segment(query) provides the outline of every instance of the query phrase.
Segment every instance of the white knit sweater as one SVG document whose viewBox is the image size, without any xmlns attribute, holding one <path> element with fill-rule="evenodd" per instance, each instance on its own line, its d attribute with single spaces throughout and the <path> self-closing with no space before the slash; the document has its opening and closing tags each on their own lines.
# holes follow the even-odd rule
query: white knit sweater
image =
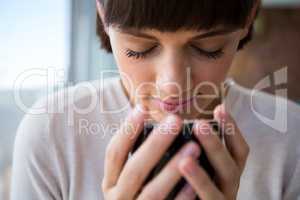
<svg viewBox="0 0 300 200">
<path fill-rule="evenodd" d="M 132 109 L 121 85 L 119 76 L 114 78 L 106 79 L 104 85 L 99 81 L 92 82 L 94 89 L 80 88 L 76 86 L 41 99 L 33 106 L 31 111 L 36 111 L 35 108 L 47 108 L 48 112 L 37 115 L 28 113 L 21 122 L 18 130 L 14 148 L 12 183 L 11 188 L 11 200 L 48 200 L 52 199 L 61 200 L 89 200 L 104 199 L 101 190 L 101 183 L 103 175 L 104 154 L 106 146 L 114 132 Z M 279 109 L 279 116 L 284 116 L 271 124 L 271 128 L 264 119 L 274 116 L 275 97 L 262 92 L 258 92 L 251 104 L 251 94 L 249 90 L 238 85 L 233 85 L 230 90 L 225 102 L 229 111 L 232 115 L 249 145 L 251 150 L 245 170 L 242 176 L 238 198 L 242 200 L 282 200 L 296 200 L 300 195 L 300 108 L 295 104 L 288 101 L 286 119 L 283 109 Z M 287 122 L 287 131 L 280 133 L 280 128 L 284 128 L 285 118 Z M 281 108 L 285 105 L 283 99 L 277 99 Z M 64 98 L 64 102 L 54 100 Z"/>
</svg>

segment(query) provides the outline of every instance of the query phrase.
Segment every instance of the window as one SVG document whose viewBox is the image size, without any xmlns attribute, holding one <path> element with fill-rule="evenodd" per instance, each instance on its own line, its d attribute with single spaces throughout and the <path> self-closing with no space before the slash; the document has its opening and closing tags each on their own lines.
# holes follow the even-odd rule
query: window
<svg viewBox="0 0 300 200">
<path fill-rule="evenodd" d="M 47 74 L 48 71 L 64 72 L 67 78 L 69 66 L 71 35 L 71 0 L 55 0 L 27 1 L 9 0 L 7 1 L 1 1 L 0 12 L 0 114 L 0 144 L 1 148 L 0 155 L 0 199 L 8 199 L 8 178 L 8 174 L 11 164 L 14 137 L 19 123 L 23 116 L 24 112 L 16 104 L 14 97 L 14 83 L 21 78 L 24 80 L 20 86 L 20 92 L 22 96 L 22 101 L 29 108 L 35 100 L 41 96 L 49 82 L 47 76 L 39 76 L 38 74 Z M 21 76 L 27 74 L 27 79 Z M 56 82 L 52 82 L 54 86 Z"/>
<path fill-rule="evenodd" d="M 67 69 L 69 62 L 70 24 L 70 0 L 55 0 L 33 1 L 23 1 L 11 0 L 1 2 L 0 13 L 1 26 L 0 27 L 0 89 L 6 89 L 11 88 L 15 79 L 21 74 L 26 71 L 34 69 L 46 69 L 50 67 L 57 69 Z M 46 84 L 45 77 L 32 76 L 24 81 L 23 87 L 30 88 L 40 87 Z"/>
</svg>

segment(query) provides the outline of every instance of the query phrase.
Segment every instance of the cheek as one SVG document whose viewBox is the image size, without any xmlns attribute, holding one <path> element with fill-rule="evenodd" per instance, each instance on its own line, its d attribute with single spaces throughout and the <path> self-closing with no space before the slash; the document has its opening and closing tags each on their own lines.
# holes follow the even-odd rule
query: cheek
<svg viewBox="0 0 300 200">
<path fill-rule="evenodd" d="M 202 61 L 196 60 L 192 61 L 192 65 L 194 66 L 193 79 L 195 84 L 198 84 L 204 81 L 208 82 L 217 86 L 220 86 L 224 80 L 225 80 L 228 73 L 232 64 L 234 57 L 237 51 L 238 44 L 238 40 L 234 39 L 229 40 L 224 50 L 224 55 L 218 59 L 217 60 L 207 59 Z"/>
<path fill-rule="evenodd" d="M 145 63 L 137 62 L 133 62 L 132 60 L 134 59 L 128 58 L 128 57 L 124 55 L 120 55 L 116 60 L 119 71 L 119 72 L 128 77 L 130 77 L 131 81 L 136 85 L 143 83 L 149 82 L 153 82 L 155 79 L 154 71 L 150 69 L 153 69 L 154 68 L 150 65 Z"/>
<path fill-rule="evenodd" d="M 198 86 L 203 84 L 203 88 L 201 85 L 201 90 L 203 93 L 208 93 L 208 94 L 212 92 L 212 88 L 217 88 L 221 87 L 223 82 L 226 78 L 228 72 L 232 63 L 234 55 L 235 54 L 227 51 L 227 53 L 221 58 L 217 60 L 213 61 L 209 61 L 200 63 L 199 62 L 193 67 L 192 80 L 193 78 L 194 87 Z"/>
<path fill-rule="evenodd" d="M 127 57 L 122 48 L 117 46 L 113 46 L 113 52 L 116 63 L 122 80 L 127 90 L 130 94 L 130 96 L 135 98 L 138 96 L 142 97 L 144 95 L 150 94 L 154 92 L 155 90 L 155 85 L 152 84 L 155 82 L 155 74 L 153 70 L 150 69 L 154 69 L 153 68 L 149 62 L 136 60 L 131 58 Z"/>
<path fill-rule="evenodd" d="M 229 71 L 232 61 L 232 56 L 225 56 L 224 54 L 224 57 L 217 60 L 211 62 L 199 63 L 192 68 L 194 68 L 193 72 L 192 76 L 193 75 L 194 80 L 201 81 L 206 81 L 216 83 L 223 81 L 226 76 L 228 71 Z"/>
</svg>

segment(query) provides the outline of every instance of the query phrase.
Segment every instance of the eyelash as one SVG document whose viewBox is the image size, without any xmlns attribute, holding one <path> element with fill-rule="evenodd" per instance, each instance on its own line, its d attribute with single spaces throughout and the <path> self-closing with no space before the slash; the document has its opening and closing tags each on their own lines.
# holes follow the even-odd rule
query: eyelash
<svg viewBox="0 0 300 200">
<path fill-rule="evenodd" d="M 205 51 L 193 45 L 192 46 L 198 53 L 207 57 L 207 58 L 216 60 L 223 56 L 224 53 L 223 48 L 217 50 L 212 52 Z M 130 58 L 131 57 L 135 58 L 136 59 L 144 58 L 153 50 L 158 46 L 153 46 L 153 47 L 145 51 L 141 52 L 134 51 L 129 49 L 126 50 L 126 56 Z"/>
<path fill-rule="evenodd" d="M 141 52 L 134 51 L 129 49 L 126 50 L 126 55 L 129 57 L 134 57 L 135 59 L 144 58 L 150 53 L 151 53 L 151 51 L 155 49 L 157 46 L 153 46 L 153 47 L 145 51 Z"/>
<path fill-rule="evenodd" d="M 203 55 L 210 59 L 212 59 L 216 60 L 223 56 L 224 53 L 223 48 L 221 48 L 215 51 L 210 52 L 208 51 L 203 50 L 193 45 L 191 46 L 198 52 Z"/>
</svg>

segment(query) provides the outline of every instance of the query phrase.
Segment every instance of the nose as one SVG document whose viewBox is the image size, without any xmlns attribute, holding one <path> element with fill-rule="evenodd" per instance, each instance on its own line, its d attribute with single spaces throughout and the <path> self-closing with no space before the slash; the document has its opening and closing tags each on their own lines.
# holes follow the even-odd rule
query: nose
<svg viewBox="0 0 300 200">
<path fill-rule="evenodd" d="M 159 95 L 161 99 L 178 98 L 182 98 L 185 93 L 190 90 L 192 81 L 191 68 L 185 59 L 184 56 L 177 52 L 171 51 L 162 58 L 160 63 L 157 69 L 156 84 L 159 90 Z"/>
</svg>

